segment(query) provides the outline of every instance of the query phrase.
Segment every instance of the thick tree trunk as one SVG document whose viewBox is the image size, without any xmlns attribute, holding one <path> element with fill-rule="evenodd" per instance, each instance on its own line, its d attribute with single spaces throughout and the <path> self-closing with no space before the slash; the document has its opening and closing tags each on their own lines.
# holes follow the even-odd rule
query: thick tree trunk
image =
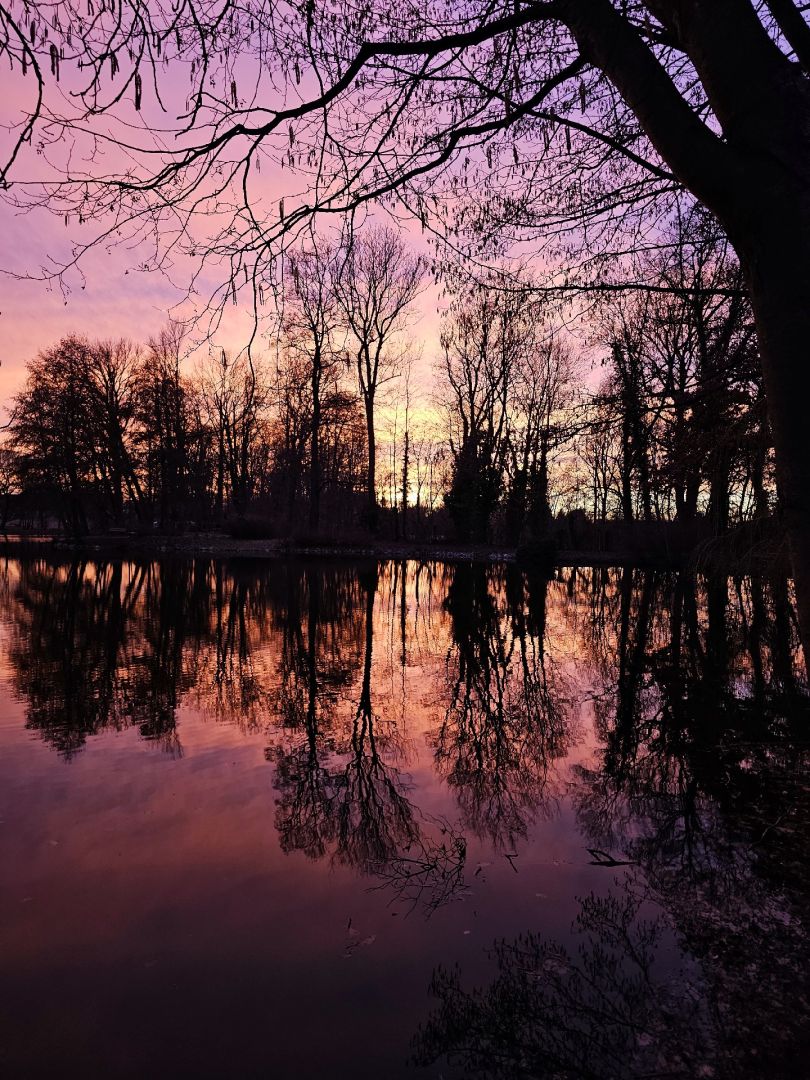
<svg viewBox="0 0 810 1080">
<path fill-rule="evenodd" d="M 788 532 L 805 660 L 810 668 L 810 444 L 808 410 L 810 328 L 810 87 L 799 65 L 791 63 L 766 34 L 752 4 L 648 1 L 648 6 L 686 47 L 724 134 L 722 141 L 692 110 L 640 36 L 609 0 L 559 0 L 563 18 L 587 57 L 612 79 L 661 155 L 682 183 L 723 221 L 744 266 L 754 308 L 785 524 Z M 794 37 L 799 23 L 793 16 L 787 24 Z"/>
<path fill-rule="evenodd" d="M 805 230 L 796 230 L 796 216 L 785 221 L 779 207 L 774 207 L 769 220 L 765 221 L 757 245 L 739 245 L 754 309 L 766 391 L 768 416 L 774 441 L 777 477 L 783 518 L 789 541 L 800 628 L 806 663 L 810 671 L 810 270 L 807 259 L 810 248 L 810 203 L 808 199 Z"/>
<path fill-rule="evenodd" d="M 717 446 L 713 452 L 710 468 L 710 490 L 708 515 L 713 535 L 719 536 L 728 531 L 730 512 L 730 464 L 727 446 Z M 717 441 L 722 440 L 722 434 L 717 432 Z"/>
</svg>

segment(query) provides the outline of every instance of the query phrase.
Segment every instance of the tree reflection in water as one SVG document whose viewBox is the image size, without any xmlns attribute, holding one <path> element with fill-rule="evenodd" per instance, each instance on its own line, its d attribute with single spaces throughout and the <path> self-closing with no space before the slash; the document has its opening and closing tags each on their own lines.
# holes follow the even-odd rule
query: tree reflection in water
<svg viewBox="0 0 810 1080">
<path fill-rule="evenodd" d="M 436 970 L 430 991 L 441 1003 L 415 1039 L 415 1063 L 426 1065 L 445 1055 L 467 1075 L 473 1072 L 492 1077 L 539 1077 L 598 1080 L 664 1076 L 686 1080 L 711 1075 L 712 1037 L 710 1018 L 698 986 L 656 970 L 656 954 L 665 932 L 664 919 L 642 919 L 644 900 L 628 880 L 624 887 L 604 898 L 591 894 L 581 901 L 574 928 L 577 945 L 575 950 L 531 932 L 492 947 L 499 975 L 486 989 L 464 989 L 460 970 Z"/>
<path fill-rule="evenodd" d="M 408 797 L 407 782 L 396 763 L 402 758 L 401 734 L 394 723 L 380 719 L 373 702 L 374 613 L 378 582 L 376 565 L 356 573 L 350 594 L 357 600 L 341 627 L 335 623 L 334 612 L 322 614 L 322 580 L 320 574 L 309 570 L 302 581 L 293 582 L 282 625 L 280 712 L 289 738 L 267 750 L 276 767 L 276 785 L 280 791 L 276 820 L 283 848 L 319 858 L 330 852 L 336 861 L 378 878 L 410 906 L 421 900 L 429 910 L 447 902 L 463 885 L 466 844 L 448 823 L 421 812 Z M 352 701 L 350 716 L 339 719 L 339 699 Z M 306 636 L 301 615 L 300 585 L 306 593 Z M 340 658 L 348 654 L 355 660 L 347 671 Z M 336 649 L 334 645 L 341 631 L 349 634 Z M 351 687 L 359 667 L 359 686 Z"/>
<path fill-rule="evenodd" d="M 563 692 L 561 673 L 550 674 L 545 648 L 545 615 L 546 581 L 528 580 L 514 570 L 503 575 L 471 563 L 454 569 L 448 586 L 445 607 L 450 616 L 451 639 L 442 689 L 443 717 L 432 740 L 437 768 L 457 793 L 465 826 L 479 835 L 489 837 L 496 845 L 513 847 L 540 812 L 550 812 L 550 765 L 568 750 L 570 731 L 570 699 Z"/>
<path fill-rule="evenodd" d="M 16 691 L 28 702 L 27 724 L 68 759 L 82 749 L 88 736 L 137 724 L 144 738 L 156 740 L 172 752 L 179 752 L 175 721 L 176 702 L 184 686 L 182 659 L 185 633 L 182 623 L 189 586 L 188 572 L 179 583 L 173 574 L 164 575 L 156 565 L 124 569 L 120 563 L 89 563 L 84 560 L 56 565 L 40 560 L 20 563 L 18 576 L 13 582 L 6 571 L 3 590 L 13 595 L 12 628 L 8 649 L 9 668 Z"/>
<path fill-rule="evenodd" d="M 570 619 L 583 641 L 596 676 L 595 713 L 603 750 L 595 766 L 576 769 L 575 798 L 582 830 L 589 843 L 638 865 L 617 880 L 607 898 L 586 897 L 575 929 L 581 941 L 576 954 L 533 932 L 493 947 L 498 976 L 486 989 L 465 989 L 461 972 L 436 971 L 431 989 L 440 1003 L 414 1043 L 421 1064 L 444 1058 L 461 1065 L 465 1075 L 560 1077 L 798 1077 L 806 1075 L 808 976 L 807 911 L 809 792 L 807 781 L 808 696 L 797 674 L 798 639 L 786 582 L 705 580 L 624 571 L 618 573 L 594 571 L 571 589 Z M 640 896 L 653 900 L 669 926 L 700 966 L 700 985 L 684 973 L 654 972 L 659 930 L 641 919 Z"/>
<path fill-rule="evenodd" d="M 359 582 L 356 575 L 334 575 L 325 591 L 321 574 L 312 570 L 297 573 L 295 568 L 285 568 L 283 596 L 274 608 L 281 635 L 278 686 L 275 705 L 285 738 L 268 746 L 267 757 L 276 764 L 275 783 L 280 793 L 275 820 L 284 851 L 301 851 L 313 858 L 321 858 L 334 841 L 332 805 L 336 781 L 330 764 L 336 751 L 335 712 L 340 698 L 348 692 L 354 679 L 360 657 L 359 596 Z"/>
<path fill-rule="evenodd" d="M 0 574 L 10 683 L 26 705 L 26 725 L 65 758 L 74 758 L 91 736 L 135 726 L 143 737 L 179 754 L 183 705 L 265 737 L 276 795 L 275 824 L 283 851 L 352 867 L 405 904 L 432 911 L 464 891 L 468 843 L 474 838 L 500 849 L 525 843 L 532 825 L 570 799 L 586 846 L 632 865 L 598 872 L 618 876 L 609 891 L 584 898 L 574 929 L 578 948 L 556 944 L 535 930 L 495 947 L 496 981 L 481 990 L 466 989 L 462 972 L 437 971 L 432 988 L 439 1005 L 416 1040 L 419 1061 L 460 1060 L 465 1073 L 564 1077 L 799 1076 L 808 986 L 806 883 L 808 879 L 807 691 L 798 668 L 798 636 L 788 582 L 621 570 L 563 571 L 550 584 L 503 566 L 224 564 L 205 560 L 139 564 L 38 559 L 6 564 Z M 408 770 L 423 750 L 457 805 L 457 821 L 421 808 Z M 675 935 L 698 968 L 678 975 L 655 953 L 666 936 Z M 562 761 L 580 741 L 591 717 L 595 731 L 595 754 L 565 771 Z"/>
</svg>

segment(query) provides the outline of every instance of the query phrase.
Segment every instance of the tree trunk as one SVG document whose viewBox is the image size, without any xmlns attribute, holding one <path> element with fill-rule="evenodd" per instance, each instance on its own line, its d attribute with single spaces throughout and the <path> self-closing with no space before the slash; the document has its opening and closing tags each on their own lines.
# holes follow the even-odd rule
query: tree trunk
<svg viewBox="0 0 810 1080">
<path fill-rule="evenodd" d="M 719 536 L 728 531 L 730 511 L 730 463 L 727 445 L 716 446 L 711 456 L 710 475 L 710 490 L 708 514 L 713 536 Z M 717 434 L 718 441 L 723 438 L 722 434 Z"/>
<path fill-rule="evenodd" d="M 408 500 L 409 478 L 409 434 L 406 428 L 404 439 L 403 463 L 402 476 L 402 500 L 401 517 L 402 525 L 401 532 L 403 541 L 407 539 L 407 520 Z"/>
<path fill-rule="evenodd" d="M 216 499 L 216 511 L 218 520 L 222 520 L 224 513 L 224 485 L 225 463 L 224 428 L 221 414 L 219 420 L 218 443 L 217 476 Z M 165 493 L 167 486 L 164 478 L 163 488 Z"/>
<path fill-rule="evenodd" d="M 782 214 L 777 204 L 764 223 L 759 242 L 751 249 L 740 243 L 738 249 L 745 270 L 754 310 L 766 392 L 768 416 L 773 437 L 782 515 L 788 538 L 796 592 L 797 610 L 806 665 L 810 672 L 810 447 L 808 410 L 810 406 L 810 271 L 807 264 L 807 252 L 810 248 L 810 200 L 809 196 L 803 217 L 807 226 L 801 232 L 794 227 L 798 214 Z"/>
<path fill-rule="evenodd" d="M 308 595 L 308 624 L 306 661 L 308 692 L 307 697 L 307 732 L 309 744 L 311 765 L 317 764 L 317 724 L 318 712 L 317 708 L 318 698 L 317 639 L 319 616 L 319 598 L 320 576 L 308 569 L 306 573 L 306 579 Z"/>
<path fill-rule="evenodd" d="M 321 408 L 320 395 L 320 362 L 316 359 L 313 363 L 311 386 L 312 392 L 312 422 L 310 446 L 310 486 L 309 527 L 313 530 L 318 530 L 320 522 L 320 502 L 321 480 L 320 445 Z"/>
<path fill-rule="evenodd" d="M 377 526 L 376 469 L 376 450 L 374 416 L 374 397 L 365 393 L 364 398 L 367 432 L 367 526 L 371 532 L 376 532 Z"/>
<path fill-rule="evenodd" d="M 685 494 L 684 513 L 685 520 L 693 521 L 697 514 L 697 507 L 700 490 L 700 473 L 696 473 L 688 480 Z"/>
<path fill-rule="evenodd" d="M 537 467 L 535 489 L 532 494 L 532 504 L 530 509 L 532 533 L 536 536 L 542 536 L 547 534 L 552 522 L 552 516 L 549 501 L 549 467 L 548 463 L 549 451 L 548 432 L 542 432 L 539 456 Z"/>
<path fill-rule="evenodd" d="M 621 488 L 621 499 L 623 520 L 627 522 L 634 520 L 632 481 L 632 452 L 630 438 L 630 428 L 626 410 L 623 410 L 622 419 Z"/>
</svg>

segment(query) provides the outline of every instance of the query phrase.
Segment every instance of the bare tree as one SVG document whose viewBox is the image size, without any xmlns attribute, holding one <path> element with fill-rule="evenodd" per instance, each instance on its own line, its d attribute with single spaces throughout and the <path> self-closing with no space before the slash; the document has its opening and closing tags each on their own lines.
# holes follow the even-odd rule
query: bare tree
<svg viewBox="0 0 810 1080">
<path fill-rule="evenodd" d="M 146 488 L 156 509 L 161 527 L 173 526 L 182 517 L 191 477 L 189 454 L 191 435 L 190 387 L 179 370 L 184 336 L 182 324 L 171 321 L 156 335 L 150 338 L 141 365 L 139 377 L 139 406 L 138 415 L 146 475 Z"/>
<path fill-rule="evenodd" d="M 445 393 L 444 405 L 448 421 L 448 438 L 453 461 L 453 476 L 446 502 L 461 539 L 485 540 L 491 515 L 499 499 L 509 445 L 510 406 L 517 358 L 514 347 L 512 312 L 507 299 L 502 295 L 483 291 L 448 314 L 441 338 L 442 360 L 440 372 Z"/>
<path fill-rule="evenodd" d="M 216 446 L 216 503 L 218 515 L 222 517 L 225 489 L 229 491 L 231 505 L 239 517 L 243 517 L 253 492 L 255 480 L 254 469 L 257 445 L 264 436 L 264 423 L 269 401 L 267 381 L 262 366 L 246 352 L 232 358 L 222 349 L 212 354 L 200 369 L 198 381 L 209 425 L 214 435 Z"/>
<path fill-rule="evenodd" d="M 367 504 L 368 525 L 374 531 L 377 522 L 375 407 L 379 389 L 400 374 L 403 360 L 401 350 L 397 350 L 393 339 L 405 328 L 409 311 L 421 288 L 426 269 L 424 259 L 409 253 L 405 243 L 397 232 L 385 227 L 374 227 L 350 236 L 344 258 L 335 281 L 337 298 L 349 333 L 359 391 L 365 410 L 368 443 Z"/>
<path fill-rule="evenodd" d="M 401 483 L 400 499 L 401 503 L 401 535 L 403 540 L 407 539 L 408 533 L 408 509 L 410 494 L 411 472 L 411 458 L 412 454 L 410 421 L 411 417 L 411 384 L 412 365 L 408 362 L 404 375 L 404 426 L 402 456 Z"/>
<path fill-rule="evenodd" d="M 320 524 L 320 504 L 322 480 L 321 446 L 322 412 L 322 392 L 326 381 L 334 372 L 341 359 L 336 340 L 339 329 L 339 312 L 335 294 L 335 253 L 327 244 L 319 243 L 317 249 L 309 248 L 289 255 L 287 262 L 287 292 L 283 328 L 286 347 L 304 358 L 308 368 L 311 409 L 309 467 L 309 526 L 316 530 Z"/>
<path fill-rule="evenodd" d="M 536 309 L 524 312 L 522 322 L 523 340 L 520 347 L 512 402 L 513 416 L 509 463 L 509 483 L 508 504 L 512 514 L 510 533 L 516 540 L 525 526 L 534 537 L 546 530 L 551 520 L 550 491 L 550 475 L 553 459 L 571 439 L 576 428 L 572 409 L 575 386 L 575 363 L 572 350 L 542 317 L 542 312 Z"/>
<path fill-rule="evenodd" d="M 307 490 L 303 487 L 307 470 L 311 428 L 310 374 L 308 361 L 297 351 L 282 348 L 278 351 L 272 389 L 274 418 L 271 425 L 270 440 L 272 449 L 271 486 L 277 501 L 281 503 L 288 527 L 292 526 L 297 502 L 306 498 Z"/>
<path fill-rule="evenodd" d="M 138 472 L 135 439 L 140 381 L 141 349 L 124 339 L 96 343 L 91 352 L 88 375 L 89 404 L 96 448 L 96 469 L 106 489 L 114 520 L 121 525 L 126 501 L 140 512 L 143 494 Z"/>
<path fill-rule="evenodd" d="M 592 517 L 595 522 L 606 522 L 611 504 L 611 496 L 619 487 L 617 462 L 619 457 L 615 432 L 614 417 L 603 401 L 597 399 L 585 430 L 577 444 L 577 451 L 586 467 Z"/>
<path fill-rule="evenodd" d="M 740 266 L 726 241 L 703 215 L 692 215 L 672 237 L 673 245 L 646 262 L 645 275 L 650 282 L 673 286 L 671 291 L 615 298 L 608 304 L 604 341 L 610 347 L 609 378 L 600 395 L 602 411 L 612 412 L 620 439 L 619 465 L 623 517 L 627 520 L 676 517 L 682 521 L 692 521 L 701 509 L 718 535 L 746 511 L 744 489 L 750 483 L 761 513 L 768 510 L 766 467 L 769 433 L 761 407 L 762 385 L 751 310 L 742 288 Z"/>
</svg>

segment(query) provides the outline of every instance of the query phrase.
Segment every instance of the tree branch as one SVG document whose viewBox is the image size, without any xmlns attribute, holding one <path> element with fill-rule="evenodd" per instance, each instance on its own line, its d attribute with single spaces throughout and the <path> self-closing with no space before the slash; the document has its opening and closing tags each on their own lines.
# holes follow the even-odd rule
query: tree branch
<svg viewBox="0 0 810 1080">
<path fill-rule="evenodd" d="M 801 12 L 795 6 L 791 0 L 766 0 L 768 6 L 771 11 L 778 26 L 794 53 L 798 62 L 806 73 L 810 74 L 810 29 Z"/>
</svg>

